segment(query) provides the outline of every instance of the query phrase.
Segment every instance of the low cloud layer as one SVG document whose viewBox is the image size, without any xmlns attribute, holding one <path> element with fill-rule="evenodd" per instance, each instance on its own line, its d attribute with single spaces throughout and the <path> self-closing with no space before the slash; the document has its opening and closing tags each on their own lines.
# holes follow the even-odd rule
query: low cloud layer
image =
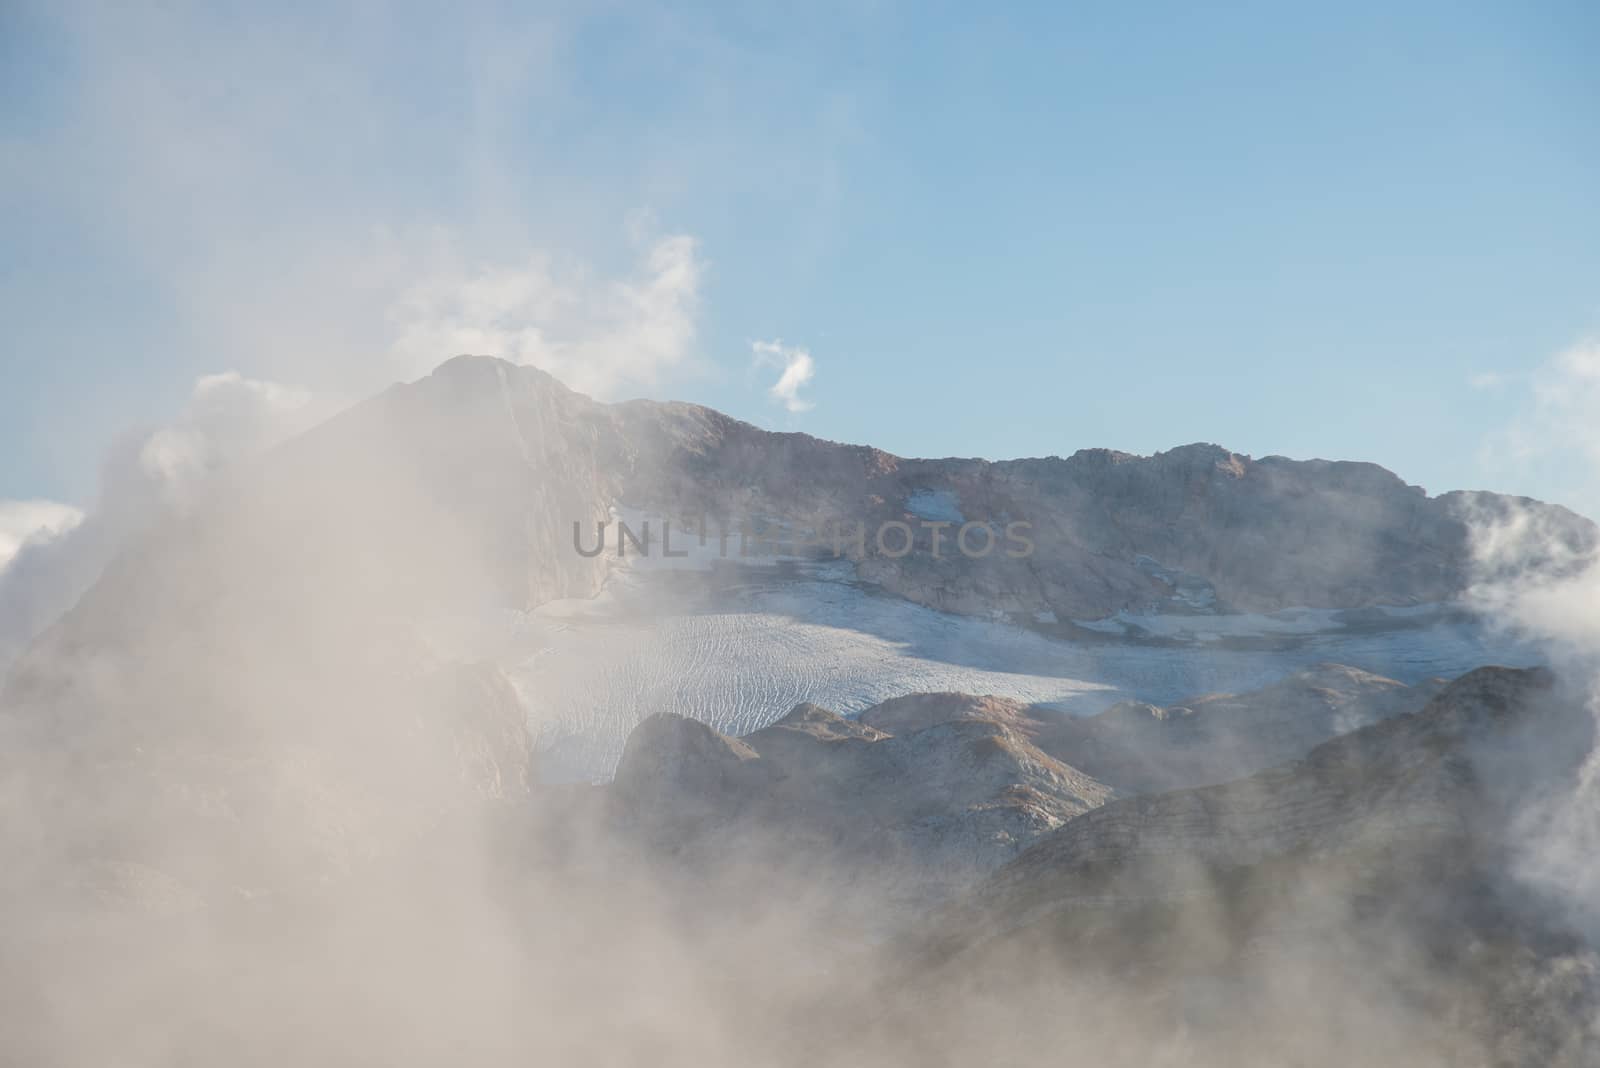
<svg viewBox="0 0 1600 1068">
<path fill-rule="evenodd" d="M 1560 536 L 1548 513 L 1529 506 L 1478 516 L 1472 527 L 1474 556 L 1481 579 L 1469 592 L 1468 601 L 1489 622 L 1539 642 L 1567 686 L 1574 688 L 1600 723 L 1600 560 L 1592 550 L 1575 546 Z M 1550 901 L 1593 943 L 1600 942 L 1600 825 L 1600 753 L 1590 753 L 1574 786 L 1529 811 L 1522 822 L 1517 876 Z M 1593 430 L 1600 415 L 1600 345 L 1590 344 L 1566 351 L 1543 370 L 1535 389 L 1535 411 L 1550 421 L 1541 430 L 1525 419 L 1513 428 L 1519 444 L 1538 453 L 1562 443 L 1573 449 L 1593 479 L 1600 483 L 1600 432 Z"/>
<path fill-rule="evenodd" d="M 124 435 L 103 460 L 98 500 L 88 512 L 52 502 L 8 502 L 0 506 L 0 672 L 34 636 L 74 604 L 125 542 L 161 515 L 188 507 L 207 482 L 234 463 L 311 426 L 327 409 L 306 391 L 227 372 L 198 378 L 180 415 L 165 426 Z"/>
</svg>

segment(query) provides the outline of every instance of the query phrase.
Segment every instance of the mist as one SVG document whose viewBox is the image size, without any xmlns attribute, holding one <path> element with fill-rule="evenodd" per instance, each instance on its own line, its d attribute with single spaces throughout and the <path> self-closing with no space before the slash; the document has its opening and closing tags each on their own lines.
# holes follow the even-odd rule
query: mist
<svg viewBox="0 0 1600 1068">
<path fill-rule="evenodd" d="M 1600 370 L 1593 307 L 1592 19 L 1567 11 L 1033 12 L 1023 19 L 868 2 L 791 10 L 563 4 L 233 10 L 18 1 L 0 11 L 0 198 L 5 202 L 0 447 L 0 1066 L 331 1065 L 1048 1066 L 1588 1068 L 1600 1062 L 1600 544 Z M 678 556 L 630 532 L 759 531 L 755 556 L 700 543 Z"/>
</svg>

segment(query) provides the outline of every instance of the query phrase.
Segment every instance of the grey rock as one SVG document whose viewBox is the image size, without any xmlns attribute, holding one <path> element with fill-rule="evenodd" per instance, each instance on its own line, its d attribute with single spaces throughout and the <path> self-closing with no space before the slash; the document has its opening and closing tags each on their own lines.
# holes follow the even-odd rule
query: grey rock
<svg viewBox="0 0 1600 1068">
<path fill-rule="evenodd" d="M 1020 732 L 986 718 L 950 721 L 899 736 L 804 703 L 776 724 L 740 739 L 729 738 L 696 721 L 663 714 L 646 719 L 631 735 L 611 790 L 622 824 L 646 835 L 656 846 L 698 865 L 712 864 L 716 856 L 766 856 L 872 887 L 871 894 L 920 908 L 967 888 L 1040 836 L 1112 796 L 1108 787 L 1043 753 Z"/>
</svg>

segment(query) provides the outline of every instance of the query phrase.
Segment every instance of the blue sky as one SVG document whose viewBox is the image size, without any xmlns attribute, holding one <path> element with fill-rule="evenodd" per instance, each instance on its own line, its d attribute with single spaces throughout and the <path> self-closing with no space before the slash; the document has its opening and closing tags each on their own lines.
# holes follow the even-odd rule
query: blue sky
<svg viewBox="0 0 1600 1068">
<path fill-rule="evenodd" d="M 466 347 L 542 363 L 602 395 L 694 399 L 758 423 L 920 455 L 1043 456 L 1103 445 L 1142 453 L 1205 439 L 1248 453 L 1376 460 L 1431 490 L 1493 487 L 1591 508 L 1600 451 L 1600 360 L 1586 356 L 1600 328 L 1600 9 L 1591 4 L 1087 5 L 604 5 L 469 7 L 379 5 L 117 6 L 10 3 L 0 9 L 0 318 L 0 497 L 91 501 L 103 457 L 122 434 L 181 418 L 197 376 L 232 370 L 338 401 L 358 398 Z"/>
</svg>

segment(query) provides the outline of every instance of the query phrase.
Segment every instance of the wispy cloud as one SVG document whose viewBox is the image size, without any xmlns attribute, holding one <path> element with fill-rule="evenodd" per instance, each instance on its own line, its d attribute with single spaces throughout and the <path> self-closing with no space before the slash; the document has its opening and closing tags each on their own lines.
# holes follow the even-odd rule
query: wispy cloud
<svg viewBox="0 0 1600 1068">
<path fill-rule="evenodd" d="M 1486 391 L 1497 390 L 1506 386 L 1509 381 L 1509 377 L 1503 373 L 1494 371 L 1475 372 L 1468 376 L 1467 383 L 1474 390 Z"/>
<path fill-rule="evenodd" d="M 1480 458 L 1486 470 L 1506 475 L 1534 472 L 1568 482 L 1566 501 L 1593 515 L 1600 511 L 1600 339 L 1592 338 L 1581 341 L 1556 354 L 1529 375 L 1508 423 L 1488 434 Z"/>
<path fill-rule="evenodd" d="M 751 344 L 757 364 L 780 369 L 779 379 L 768 389 L 769 397 L 790 412 L 796 413 L 809 410 L 814 406 L 812 402 L 799 396 L 800 391 L 811 382 L 815 374 L 815 362 L 807 348 L 785 345 L 779 339 L 768 341 L 757 341 Z"/>
<path fill-rule="evenodd" d="M 1557 453 L 1577 452 L 1589 464 L 1600 470 L 1600 351 L 1600 339 L 1588 339 L 1566 349 L 1542 365 L 1532 376 L 1528 403 L 1502 435 L 1501 441 L 1517 459 L 1531 460 Z"/>
<path fill-rule="evenodd" d="M 667 163 L 630 160 L 601 169 L 559 165 L 546 119 L 574 107 L 570 48 L 587 17 L 578 11 L 533 7 L 510 16 L 470 10 L 424 18 L 399 40 L 382 14 L 359 9 L 330 20 L 290 15 L 250 20 L 246 34 L 231 20 L 187 9 L 134 15 L 68 3 L 51 18 L 81 74 L 56 123 L 22 138 L 14 162 L 0 169 L 0 191 L 32 208 L 94 223 L 97 258 L 120 268 L 134 264 L 194 351 L 223 353 L 228 365 L 261 378 L 296 381 L 352 400 L 467 351 L 538 364 L 579 389 L 603 396 L 655 386 L 672 372 L 691 370 L 705 267 L 697 239 L 670 227 L 642 234 L 634 215 L 668 197 L 637 177 L 644 170 L 672 189 L 692 184 Z M 442 123 L 431 113 L 428 87 L 461 79 L 462 114 Z M 295 78 L 281 79 L 285 55 L 294 57 Z M 652 161 L 641 141 L 627 148 Z M 673 121 L 699 121 L 693 109 Z"/>
<path fill-rule="evenodd" d="M 458 262 L 439 267 L 396 295 L 386 317 L 394 332 L 390 347 L 407 378 L 425 373 L 448 356 L 465 353 L 499 356 L 512 362 L 539 365 L 574 389 L 607 399 L 625 389 L 655 387 L 666 373 L 692 364 L 703 266 L 694 238 L 676 233 L 648 242 L 631 274 L 616 278 L 597 277 L 584 263 L 563 263 L 547 252 L 536 251 L 517 263 L 468 266 Z"/>
</svg>

